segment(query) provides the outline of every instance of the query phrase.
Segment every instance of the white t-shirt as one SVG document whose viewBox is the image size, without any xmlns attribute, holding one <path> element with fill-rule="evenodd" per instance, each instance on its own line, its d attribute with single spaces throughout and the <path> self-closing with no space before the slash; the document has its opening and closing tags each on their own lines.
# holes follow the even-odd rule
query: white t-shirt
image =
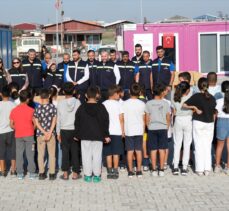
<svg viewBox="0 0 229 211">
<path fill-rule="evenodd" d="M 0 134 L 8 133 L 9 132 L 13 131 L 13 130 L 10 126 L 10 117 L 9 119 L 11 111 L 16 107 L 15 103 L 14 103 L 10 101 L 0 101 Z"/>
<path fill-rule="evenodd" d="M 209 86 L 208 91 L 212 96 L 215 96 L 216 94 L 221 92 L 221 87 L 218 85 L 214 86 Z"/>
<path fill-rule="evenodd" d="M 123 110 L 121 105 L 119 101 L 113 100 L 105 100 L 107 101 L 103 102 L 104 105 L 109 114 L 109 131 L 110 135 L 122 135 L 121 124 L 120 125 L 120 120 L 119 118 L 122 113 L 123 115 Z"/>
<path fill-rule="evenodd" d="M 219 99 L 215 102 L 217 102 L 216 108 L 218 112 L 218 118 L 229 118 L 229 114 L 227 114 L 223 111 L 224 99 L 225 98 L 220 98 L 222 99 Z"/>
<path fill-rule="evenodd" d="M 123 105 L 124 117 L 124 123 L 125 135 L 128 136 L 139 136 L 144 134 L 144 125 L 143 116 L 145 113 L 145 103 L 138 99 L 130 99 L 126 101 L 125 101 Z"/>
</svg>

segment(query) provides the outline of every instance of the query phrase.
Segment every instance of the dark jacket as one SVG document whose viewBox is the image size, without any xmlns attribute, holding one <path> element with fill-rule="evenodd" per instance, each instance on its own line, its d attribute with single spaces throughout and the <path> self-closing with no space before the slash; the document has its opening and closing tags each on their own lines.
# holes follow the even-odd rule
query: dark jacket
<svg viewBox="0 0 229 211">
<path fill-rule="evenodd" d="M 171 60 L 168 58 L 166 57 L 162 59 L 161 64 L 160 66 L 159 63 L 159 58 L 156 59 L 152 61 L 152 67 L 153 81 L 154 87 L 156 84 L 163 83 L 165 85 L 169 85 L 171 78 L 171 70 L 170 72 Z"/>
<path fill-rule="evenodd" d="M 132 61 L 128 61 L 127 63 L 122 62 L 124 61 L 120 61 L 118 62 L 117 63 L 118 68 L 119 66 L 120 74 L 121 78 L 119 84 L 124 90 L 129 89 L 130 89 L 131 85 L 134 83 L 135 79 L 135 65 Z"/>
<path fill-rule="evenodd" d="M 35 58 L 36 59 L 32 62 L 34 63 L 30 63 L 28 59 L 23 60 L 22 63 L 23 70 L 27 73 L 29 81 L 29 86 L 32 88 L 42 88 L 43 84 L 42 79 L 43 75 L 42 74 L 42 68 L 41 61 L 39 59 Z"/>
<path fill-rule="evenodd" d="M 89 79 L 89 85 L 92 86 L 96 86 L 98 85 L 97 76 L 97 67 L 99 63 L 99 61 L 95 60 L 94 61 L 92 64 L 88 59 L 87 62 L 89 69 L 89 74 L 90 72 Z"/>
<path fill-rule="evenodd" d="M 11 78 L 12 82 L 14 82 L 18 84 L 19 86 L 19 90 L 21 90 L 25 84 L 26 82 L 27 75 L 25 71 L 23 70 L 18 69 L 14 68 L 13 68 L 9 70 L 8 71 L 8 72 Z"/>
<path fill-rule="evenodd" d="M 104 141 L 105 137 L 109 137 L 109 115 L 104 105 L 95 103 L 91 104 L 92 103 L 83 103 L 78 109 L 75 116 L 75 137 L 81 140 L 100 141 Z"/>
<path fill-rule="evenodd" d="M 7 79 L 3 72 L 1 70 L 0 72 L 0 94 L 2 92 L 2 88 L 8 84 Z"/>
</svg>

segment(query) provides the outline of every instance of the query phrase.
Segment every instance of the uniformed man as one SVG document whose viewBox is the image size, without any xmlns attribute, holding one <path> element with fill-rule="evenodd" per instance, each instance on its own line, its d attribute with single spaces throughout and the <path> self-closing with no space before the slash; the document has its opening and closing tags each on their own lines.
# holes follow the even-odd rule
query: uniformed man
<svg viewBox="0 0 229 211">
<path fill-rule="evenodd" d="M 46 54 L 45 52 L 44 58 L 45 59 L 41 61 L 42 66 L 42 70 L 44 74 L 47 70 L 48 66 L 49 66 L 52 59 L 52 57 L 51 53 L 47 52 Z"/>
<path fill-rule="evenodd" d="M 95 57 L 95 51 L 93 50 L 89 50 L 87 53 L 88 58 L 87 62 L 89 69 L 89 85 L 92 86 L 97 86 L 97 67 L 99 63 L 100 62 L 96 60 Z"/>
<path fill-rule="evenodd" d="M 136 64 L 134 65 L 139 65 L 139 64 L 142 60 L 142 48 L 141 44 L 136 44 L 135 47 L 135 55 L 132 59 L 132 61 Z"/>
<path fill-rule="evenodd" d="M 108 96 L 107 95 L 108 88 L 112 86 L 113 85 L 118 85 L 120 80 L 120 74 L 118 66 L 111 61 L 109 61 L 109 54 L 105 51 L 104 50 L 101 54 L 101 61 L 98 66 L 97 68 L 98 82 L 98 86 L 100 87 L 101 91 L 101 101 L 105 101 L 106 100 Z"/>
<path fill-rule="evenodd" d="M 152 77 L 152 61 L 150 58 L 150 52 L 148 51 L 144 51 L 143 54 L 142 61 L 139 63 L 138 68 L 138 72 L 136 76 L 136 82 L 138 82 L 141 86 L 145 87 L 145 92 L 147 99 L 147 100 L 151 100 L 153 96 L 152 93 L 153 78 Z"/>
<path fill-rule="evenodd" d="M 111 49 L 110 52 L 110 61 L 116 64 L 117 62 L 117 53 L 115 49 Z"/>
<path fill-rule="evenodd" d="M 39 90 L 41 89 L 43 85 L 42 78 L 42 68 L 41 61 L 37 58 L 36 57 L 36 52 L 34 49 L 30 49 L 28 52 L 28 57 L 22 61 L 22 66 L 24 71 L 27 73 L 29 81 L 29 87 L 32 88 L 35 93 L 35 94 L 39 94 Z"/>
<path fill-rule="evenodd" d="M 122 60 L 117 62 L 117 65 L 120 71 L 120 74 L 121 78 L 119 84 L 122 88 L 124 91 L 124 96 L 123 100 L 125 100 L 129 99 L 129 91 L 131 86 L 135 81 L 135 64 L 131 61 L 130 61 L 129 57 L 129 53 L 128 51 L 124 51 L 122 54 Z"/>
<path fill-rule="evenodd" d="M 73 61 L 69 63 L 68 68 L 66 74 L 66 78 L 68 82 L 72 82 L 75 86 L 77 91 L 80 96 L 80 100 L 82 104 L 83 103 L 85 102 L 85 95 L 89 85 L 89 70 L 87 62 L 83 61 L 80 56 L 80 49 L 79 51 L 78 49 L 73 51 Z"/>
<path fill-rule="evenodd" d="M 63 56 L 63 60 L 62 62 L 58 64 L 57 68 L 59 72 L 63 74 L 63 82 L 67 82 L 66 75 L 66 74 L 70 60 L 70 54 L 68 53 L 64 53 Z"/>
<path fill-rule="evenodd" d="M 154 86 L 159 83 L 163 83 L 165 85 L 171 90 L 174 81 L 175 73 L 175 67 L 173 63 L 170 58 L 166 57 L 165 56 L 165 51 L 163 47 L 162 46 L 158 46 L 156 49 L 157 55 L 158 57 L 154 60 L 152 62 L 153 83 L 153 87 Z"/>
</svg>

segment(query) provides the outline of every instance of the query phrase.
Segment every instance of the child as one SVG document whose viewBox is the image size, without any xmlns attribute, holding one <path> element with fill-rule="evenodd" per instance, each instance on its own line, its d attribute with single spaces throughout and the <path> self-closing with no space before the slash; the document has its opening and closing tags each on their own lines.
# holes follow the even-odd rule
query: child
<svg viewBox="0 0 229 211">
<path fill-rule="evenodd" d="M 217 74 L 214 72 L 209 72 L 207 75 L 208 87 L 209 85 L 208 90 L 208 91 L 216 100 L 221 98 L 223 97 L 221 91 L 221 89 L 219 85 L 217 85 Z"/>
<path fill-rule="evenodd" d="M 166 91 L 166 86 L 162 84 L 157 84 L 154 88 L 153 92 L 155 97 L 154 98 L 154 99 L 147 102 L 145 112 L 146 110 L 146 121 L 148 128 L 148 138 L 147 147 L 150 154 L 152 165 L 152 175 L 155 176 L 159 176 L 163 177 L 164 175 L 165 152 L 165 149 L 169 148 L 168 147 L 168 139 L 167 132 L 170 125 L 170 112 L 171 112 L 169 104 L 163 99 L 165 95 Z M 157 162 L 157 152 L 159 152 L 160 163 L 159 167 L 159 171 L 158 173 L 156 168 Z"/>
<path fill-rule="evenodd" d="M 23 167 L 24 159 L 24 155 L 23 157 L 24 151 L 28 161 L 28 170 L 30 174 L 30 179 L 35 179 L 36 175 L 35 172 L 36 168 L 34 160 L 35 147 L 34 132 L 34 128 L 33 119 L 34 109 L 33 109 L 27 105 L 29 103 L 30 97 L 30 93 L 26 90 L 22 90 L 20 93 L 20 105 L 19 105 L 13 109 L 10 115 L 10 122 L 11 128 L 15 129 L 16 147 L 16 163 L 17 173 L 18 179 L 22 180 L 24 177 L 24 171 Z"/>
<path fill-rule="evenodd" d="M 208 89 L 208 84 L 207 79 L 202 77 L 198 82 L 198 87 L 201 93 L 196 93 L 183 104 L 183 108 L 193 109 L 195 111 L 193 115 L 193 136 L 195 148 L 195 162 L 196 172 L 199 176 L 203 175 L 208 176 L 211 170 L 212 161 L 211 158 L 211 149 L 214 131 L 214 117 L 215 113 L 216 101 L 213 96 L 209 94 Z"/>
<path fill-rule="evenodd" d="M 198 87 L 194 86 L 192 86 L 190 85 L 191 81 L 191 74 L 188 72 L 180 72 L 178 76 L 179 82 L 183 82 L 184 81 L 189 83 L 190 87 L 189 95 L 191 96 L 196 93 L 199 92 Z"/>
<path fill-rule="evenodd" d="M 59 101 L 57 109 L 57 126 L 56 128 L 58 141 L 61 143 L 62 149 L 62 169 L 64 173 L 62 177 L 61 178 L 65 180 L 69 180 L 69 176 L 68 174 L 70 170 L 70 166 L 72 165 L 72 169 L 73 173 L 72 179 L 75 180 L 79 178 L 80 170 L 80 146 L 79 142 L 74 140 L 75 132 L 75 125 L 74 127 L 75 120 L 75 116 L 76 112 L 80 105 L 80 101 L 77 99 L 73 97 L 74 90 L 74 86 L 72 83 L 68 82 L 64 84 L 63 90 L 65 95 L 65 99 Z"/>
<path fill-rule="evenodd" d="M 62 87 L 63 75 L 60 71 L 57 70 L 57 66 L 56 66 L 55 62 L 51 62 L 51 64 L 50 64 L 46 73 L 44 82 L 43 87 L 49 89 L 53 86 L 56 86 L 59 90 Z"/>
<path fill-rule="evenodd" d="M 148 171 L 149 169 L 149 158 L 147 150 L 147 131 L 145 131 L 143 137 L 143 161 L 142 163 L 143 167 L 143 171 Z M 143 84 L 141 87 L 140 95 L 139 96 L 139 100 L 140 100 L 146 104 L 147 102 L 145 94 L 145 88 Z"/>
<path fill-rule="evenodd" d="M 190 93 L 190 86 L 188 82 L 184 81 L 177 85 L 172 103 L 174 110 L 175 121 L 174 126 L 173 136 L 174 140 L 174 154 L 173 163 L 174 167 L 173 172 L 174 175 L 179 175 L 179 168 L 178 168 L 180 157 L 180 151 L 183 143 L 184 148 L 183 151 L 183 158 L 182 162 L 183 168 L 182 166 L 181 175 L 186 176 L 188 172 L 187 169 L 188 164 L 190 155 L 190 147 L 192 140 L 192 111 L 189 109 L 183 109 L 182 107 L 184 102 L 188 100 L 191 97 L 189 93 Z"/>
<path fill-rule="evenodd" d="M 218 117 L 216 129 L 216 136 L 218 140 L 217 142 L 216 155 L 216 161 L 215 170 L 214 168 L 215 173 L 219 173 L 221 170 L 220 164 L 221 160 L 222 153 L 224 146 L 225 141 L 227 144 L 227 164 L 225 167 L 224 171 L 228 176 L 229 174 L 229 81 L 224 81 L 221 86 L 222 91 L 224 95 L 224 97 L 222 98 L 217 100 L 217 104 L 216 108 L 218 112 Z"/>
<path fill-rule="evenodd" d="M 105 141 L 106 143 L 110 142 L 109 133 L 109 115 L 106 110 L 103 104 L 97 103 L 97 99 L 98 99 L 100 95 L 100 91 L 98 87 L 89 87 L 86 94 L 87 103 L 82 104 L 79 108 L 76 113 L 75 120 L 75 133 L 76 141 L 81 140 L 81 146 L 82 160 L 84 176 L 84 182 L 91 182 L 93 174 L 93 182 L 97 183 L 101 181 L 102 160 L 102 156 L 103 142 Z"/>
<path fill-rule="evenodd" d="M 109 114 L 109 130 L 111 141 L 111 142 L 105 144 L 104 147 L 104 156 L 106 156 L 107 166 L 107 178 L 110 179 L 118 179 L 119 175 L 118 169 L 119 163 L 119 156 L 123 154 L 124 150 L 123 142 L 122 141 L 122 137 L 124 137 L 124 126 L 123 111 L 122 107 L 119 102 L 119 90 L 118 86 L 114 85 L 108 89 L 108 93 L 109 99 L 107 100 L 103 103 L 107 110 Z"/>
<path fill-rule="evenodd" d="M 13 130 L 10 126 L 10 121 L 9 117 L 12 110 L 16 106 L 13 102 L 9 101 L 10 93 L 8 86 L 6 86 L 2 88 L 2 101 L 0 101 L 0 114 L 1 118 L 0 125 L 0 164 L 1 170 L 0 175 L 4 176 L 5 177 L 7 176 L 6 165 L 6 161 L 7 157 L 6 156 L 7 151 L 12 152 L 10 153 L 11 167 L 11 175 L 16 175 L 16 150 L 14 134 Z"/>
<path fill-rule="evenodd" d="M 133 84 L 130 90 L 130 94 L 131 96 L 129 100 L 125 101 L 123 106 L 124 116 L 125 122 L 124 120 L 125 136 L 125 144 L 127 152 L 128 168 L 128 175 L 129 177 L 133 177 L 134 173 L 133 172 L 133 160 L 134 152 L 136 153 L 137 163 L 137 169 L 136 176 L 138 177 L 142 177 L 142 173 L 141 169 L 142 163 L 142 154 L 143 136 L 145 129 L 145 103 L 144 103 L 138 99 L 141 91 L 141 88 L 139 84 Z"/>
<path fill-rule="evenodd" d="M 10 97 L 10 101 L 14 102 L 17 106 L 18 105 L 20 104 L 19 93 L 19 86 L 16 82 L 12 82 L 9 84 L 10 94 L 11 92 Z"/>
<path fill-rule="evenodd" d="M 167 99 L 169 94 L 170 94 L 170 89 L 170 88 L 168 85 L 166 88 L 166 93 L 165 91 L 164 97 L 163 99 L 169 104 L 170 110 L 170 119 L 173 119 L 173 110 L 171 102 L 172 101 Z M 167 170 L 168 166 L 169 149 L 169 146 L 166 150 L 165 148 L 165 157 L 164 170 Z M 170 121 L 170 123 L 167 134 L 168 142 L 170 142 L 172 138 L 172 123 L 174 122 Z M 170 95 L 170 99 L 171 99 L 171 95 Z"/>
<path fill-rule="evenodd" d="M 54 105 L 49 103 L 49 90 L 45 89 L 41 89 L 40 93 L 41 103 L 35 110 L 34 117 L 35 117 L 35 121 L 37 128 L 37 134 L 36 132 L 37 139 L 38 159 L 39 175 L 39 179 L 42 180 L 46 179 L 46 176 L 44 164 L 44 158 L 46 150 L 46 145 L 47 145 L 49 161 L 49 179 L 51 180 L 55 180 L 55 156 L 56 142 L 54 132 L 56 121 L 57 110 Z"/>
</svg>

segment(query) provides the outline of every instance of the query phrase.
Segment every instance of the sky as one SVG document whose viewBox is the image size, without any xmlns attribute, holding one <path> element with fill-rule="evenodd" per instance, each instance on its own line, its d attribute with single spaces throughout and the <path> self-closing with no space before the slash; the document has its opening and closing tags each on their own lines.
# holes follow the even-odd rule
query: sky
<svg viewBox="0 0 229 211">
<path fill-rule="evenodd" d="M 128 20 L 136 22 L 140 22 L 141 20 L 140 4 L 141 0 L 63 0 L 63 4 L 65 15 L 65 17 L 78 20 L 92 20 L 110 22 L 118 20 Z M 229 14 L 229 0 L 142 0 L 143 12 L 143 17 L 146 17 L 148 21 L 155 21 L 178 15 L 184 16 L 192 18 L 204 14 L 210 14 L 217 15 L 220 10 L 225 14 Z M 43 24 L 55 23 L 55 0 L 0 0 L 0 5 L 1 9 L 0 16 L 0 23 L 9 24 L 15 24 L 25 22 Z"/>
</svg>

